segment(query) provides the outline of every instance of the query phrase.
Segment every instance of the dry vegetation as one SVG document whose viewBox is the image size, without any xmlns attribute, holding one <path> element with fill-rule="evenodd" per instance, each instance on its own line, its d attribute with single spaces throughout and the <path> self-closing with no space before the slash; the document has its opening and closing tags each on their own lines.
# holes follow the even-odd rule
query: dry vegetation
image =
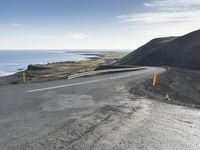
<svg viewBox="0 0 200 150">
<path fill-rule="evenodd" d="M 44 65 L 34 65 L 31 67 L 37 67 L 35 68 L 37 69 L 32 69 L 28 68 L 26 71 L 26 79 L 28 83 L 39 82 L 56 80 L 61 79 L 67 79 L 69 75 L 75 74 L 78 73 L 86 72 L 95 70 L 96 67 L 103 64 L 109 64 L 114 62 L 118 60 L 122 57 L 128 53 L 116 52 L 106 52 L 104 56 L 103 54 L 101 57 L 84 61 L 74 62 L 64 62 L 52 63 Z M 20 72 L 13 75 L 5 77 L 1 77 L 0 80 L 0 85 L 11 84 L 17 84 L 22 83 L 22 72 Z M 41 69 L 38 69 L 36 68 L 40 68 Z"/>
</svg>

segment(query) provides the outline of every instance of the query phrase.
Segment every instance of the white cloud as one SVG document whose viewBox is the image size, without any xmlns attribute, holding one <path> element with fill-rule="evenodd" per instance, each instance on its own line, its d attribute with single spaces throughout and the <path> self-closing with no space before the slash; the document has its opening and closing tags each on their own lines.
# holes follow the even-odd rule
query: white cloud
<svg viewBox="0 0 200 150">
<path fill-rule="evenodd" d="M 13 23 L 10 25 L 17 27 L 24 27 L 24 25 L 22 24 L 17 23 Z"/>
<path fill-rule="evenodd" d="M 151 0 L 150 2 L 144 3 L 145 6 L 153 8 L 156 8 L 160 10 L 169 11 L 176 11 L 187 10 L 191 11 L 189 10 L 194 10 L 199 9 L 200 5 L 200 0 Z"/>
<path fill-rule="evenodd" d="M 200 0 L 151 0 L 150 2 L 144 3 L 144 6 L 146 6 L 146 8 L 150 8 L 152 9 L 146 12 L 143 12 L 131 14 L 118 16 L 117 17 L 121 23 L 124 22 L 152 23 L 169 22 L 173 23 L 180 22 L 189 22 L 198 20 L 200 17 Z"/>
<path fill-rule="evenodd" d="M 183 35 L 192 31 L 196 30 L 200 28 L 200 0 L 149 0 L 149 2 L 143 4 L 146 8 L 142 11 L 130 14 L 123 14 L 119 16 L 117 16 L 118 23 L 123 24 L 124 26 L 124 32 L 127 32 L 127 34 L 132 34 L 133 46 L 135 42 L 137 44 L 144 43 L 154 38 L 168 36 L 178 36 Z"/>
<path fill-rule="evenodd" d="M 82 33 L 69 32 L 65 34 L 65 36 L 67 39 L 71 39 L 78 40 L 85 39 L 90 37 L 88 34 Z"/>
<path fill-rule="evenodd" d="M 172 33 L 172 35 L 176 35 L 181 33 L 185 35 L 185 32 L 195 30 L 199 28 L 200 26 L 200 0 L 152 0 L 147 3 L 143 3 L 146 8 L 146 12 L 140 12 L 131 14 L 127 14 L 119 16 L 117 16 L 119 24 L 120 23 L 128 23 L 128 26 L 132 26 L 134 28 L 138 30 L 142 29 L 141 35 L 142 34 L 143 34 L 151 32 L 155 35 L 154 31 L 159 32 L 157 34 L 165 36 L 166 34 L 165 30 L 170 31 L 167 33 Z M 164 33 L 162 34 L 159 33 Z"/>
<path fill-rule="evenodd" d="M 147 23 L 159 23 L 164 22 L 162 23 L 171 22 L 171 23 L 182 22 L 195 21 L 199 19 L 200 17 L 200 11 L 189 11 L 177 12 L 173 12 L 169 11 L 171 12 L 154 12 L 140 13 L 127 15 L 117 16 L 118 19 L 120 19 L 120 23 L 126 22 Z"/>
</svg>

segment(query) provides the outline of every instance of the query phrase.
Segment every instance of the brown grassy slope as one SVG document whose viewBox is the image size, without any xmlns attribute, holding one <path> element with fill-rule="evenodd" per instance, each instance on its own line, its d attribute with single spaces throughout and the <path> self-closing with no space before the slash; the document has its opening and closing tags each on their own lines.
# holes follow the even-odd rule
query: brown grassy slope
<svg viewBox="0 0 200 150">
<path fill-rule="evenodd" d="M 74 62 L 63 62 L 53 63 L 42 65 L 34 65 L 30 67 L 26 70 L 26 77 L 27 83 L 41 82 L 46 81 L 51 81 L 61 79 L 67 79 L 69 75 L 75 74 L 78 73 L 86 72 L 95 70 L 99 65 L 112 63 L 118 60 L 122 57 L 128 53 L 120 52 L 105 52 L 101 57 L 94 59 L 84 61 Z M 13 75 L 8 76 L 0 78 L 0 85 L 13 84 L 18 84 L 22 83 L 22 72 L 20 72 Z"/>
</svg>

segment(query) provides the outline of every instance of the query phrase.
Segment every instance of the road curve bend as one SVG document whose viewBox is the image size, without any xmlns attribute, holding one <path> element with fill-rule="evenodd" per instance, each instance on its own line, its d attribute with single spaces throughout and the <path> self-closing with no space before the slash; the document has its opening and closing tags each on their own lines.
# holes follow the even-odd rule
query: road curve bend
<svg viewBox="0 0 200 150">
<path fill-rule="evenodd" d="M 167 104 L 141 97 L 137 97 L 129 92 L 130 85 L 152 77 L 154 73 L 163 73 L 165 69 L 153 67 L 148 67 L 144 70 L 110 74 L 98 76 L 73 79 L 74 80 L 62 80 L 50 82 L 25 85 L 4 86 L 0 87 L 0 149 L 7 150 L 70 150 L 98 150 L 103 149 L 108 150 L 117 149 L 121 150 L 158 149 L 167 150 L 176 149 L 187 150 L 200 149 L 199 139 L 200 131 L 199 127 L 200 121 L 200 114 L 198 110 Z"/>
</svg>

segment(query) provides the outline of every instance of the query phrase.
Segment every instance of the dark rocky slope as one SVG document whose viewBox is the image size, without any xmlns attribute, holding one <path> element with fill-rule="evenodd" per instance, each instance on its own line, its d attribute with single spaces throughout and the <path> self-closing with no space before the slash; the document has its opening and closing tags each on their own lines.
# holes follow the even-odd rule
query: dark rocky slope
<svg viewBox="0 0 200 150">
<path fill-rule="evenodd" d="M 196 107 L 196 108 L 200 108 L 200 71 L 196 70 L 187 70 L 183 69 L 171 68 L 163 74 L 158 76 L 157 84 L 154 88 L 152 85 L 152 81 L 150 80 L 146 80 L 141 83 L 141 82 L 133 86 L 133 83 L 130 83 L 131 88 L 132 86 L 131 93 L 141 96 L 147 95 L 150 98 L 161 100 L 168 103 L 180 105 Z M 165 97 L 168 94 L 170 101 L 166 100 Z"/>
<path fill-rule="evenodd" d="M 132 65 L 153 66 L 171 66 L 183 68 L 198 69 L 200 69 L 200 30 L 198 30 L 183 36 L 179 37 L 169 37 L 153 39 L 153 40 L 134 51 L 120 60 L 119 63 L 121 65 Z"/>
</svg>

